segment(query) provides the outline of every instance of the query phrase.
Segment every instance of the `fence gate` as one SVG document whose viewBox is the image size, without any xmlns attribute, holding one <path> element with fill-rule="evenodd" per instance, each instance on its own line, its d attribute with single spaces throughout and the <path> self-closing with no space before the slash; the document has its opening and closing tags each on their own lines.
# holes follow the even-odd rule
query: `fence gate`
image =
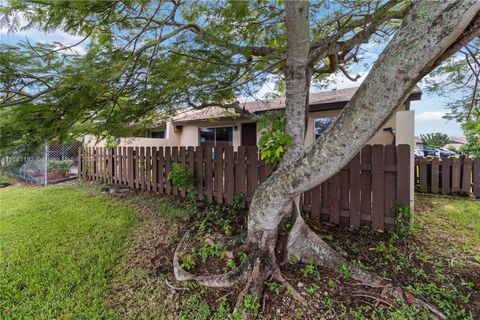
<svg viewBox="0 0 480 320">
<path fill-rule="evenodd" d="M 1 159 L 1 171 L 6 174 L 14 176 L 22 180 L 30 182 L 39 185 L 44 185 L 68 181 L 78 178 L 78 152 L 79 148 L 82 144 L 81 142 L 65 143 L 51 142 L 40 147 L 28 157 L 16 156 L 5 157 Z"/>
</svg>

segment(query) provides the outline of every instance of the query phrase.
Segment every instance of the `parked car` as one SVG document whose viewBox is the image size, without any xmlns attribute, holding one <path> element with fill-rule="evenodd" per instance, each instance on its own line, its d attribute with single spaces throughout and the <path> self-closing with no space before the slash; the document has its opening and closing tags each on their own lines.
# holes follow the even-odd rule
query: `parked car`
<svg viewBox="0 0 480 320">
<path fill-rule="evenodd" d="M 415 158 L 416 157 L 424 157 L 425 155 L 423 151 L 423 150 L 415 148 L 414 151 Z"/>
<path fill-rule="evenodd" d="M 427 156 L 434 157 L 442 157 L 440 158 L 446 157 L 450 157 L 455 156 L 458 154 L 454 152 L 443 148 L 425 147 L 424 147 L 422 151 L 423 151 L 425 157 L 429 157 Z"/>
<path fill-rule="evenodd" d="M 422 150 L 424 154 L 425 157 L 429 157 L 427 156 L 434 157 L 440 157 L 440 150 L 436 148 L 430 147 L 424 147 Z"/>
<path fill-rule="evenodd" d="M 456 156 L 457 154 L 456 152 L 443 148 L 438 148 L 440 152 L 440 157 L 447 157 Z"/>
</svg>

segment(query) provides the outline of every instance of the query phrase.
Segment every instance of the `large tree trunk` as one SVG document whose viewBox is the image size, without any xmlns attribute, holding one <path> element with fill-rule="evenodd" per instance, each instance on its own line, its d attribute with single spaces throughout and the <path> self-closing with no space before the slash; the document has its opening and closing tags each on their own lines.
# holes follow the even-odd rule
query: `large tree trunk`
<svg viewBox="0 0 480 320">
<path fill-rule="evenodd" d="M 308 60 L 310 44 L 308 36 L 309 32 L 308 19 L 308 1 L 289 1 L 285 2 L 287 38 L 287 62 L 285 75 L 286 89 L 286 108 L 285 112 L 286 122 L 286 132 L 292 139 L 292 143 L 287 150 L 282 161 L 287 163 L 294 159 L 297 155 L 303 151 L 307 116 L 309 86 L 310 80 L 307 71 Z"/>
</svg>

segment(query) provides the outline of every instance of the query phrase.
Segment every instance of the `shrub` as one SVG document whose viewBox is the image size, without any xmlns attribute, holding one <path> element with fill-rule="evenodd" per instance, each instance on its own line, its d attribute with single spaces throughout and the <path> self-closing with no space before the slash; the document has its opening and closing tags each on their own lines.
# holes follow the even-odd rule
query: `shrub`
<svg viewBox="0 0 480 320">
<path fill-rule="evenodd" d="M 261 131 L 259 142 L 259 149 L 261 160 L 275 164 L 279 163 L 282 159 L 283 155 L 287 148 L 291 143 L 292 139 L 289 135 L 285 134 L 285 124 L 286 120 L 284 115 L 268 115 L 260 119 L 259 123 Z"/>
<path fill-rule="evenodd" d="M 413 229 L 413 219 L 414 215 L 413 211 L 410 206 L 401 204 L 397 204 L 393 209 L 397 226 L 397 234 L 400 236 L 406 236 L 412 233 Z"/>
<path fill-rule="evenodd" d="M 168 176 L 168 180 L 171 181 L 172 185 L 178 187 L 182 188 L 188 191 L 188 190 L 193 189 L 192 188 L 194 184 L 194 177 L 192 173 L 183 165 L 178 163 L 174 163 L 172 168 Z"/>
<path fill-rule="evenodd" d="M 68 173 L 69 173 L 71 169 L 75 164 L 73 160 L 59 160 L 53 159 L 48 161 L 48 163 L 49 171 L 54 172 L 56 172 L 64 176 Z"/>
</svg>

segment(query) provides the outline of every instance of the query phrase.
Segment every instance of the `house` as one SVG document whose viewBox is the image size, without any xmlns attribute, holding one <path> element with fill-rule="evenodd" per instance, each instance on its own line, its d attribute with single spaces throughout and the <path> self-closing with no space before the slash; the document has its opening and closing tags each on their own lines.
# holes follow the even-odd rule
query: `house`
<svg viewBox="0 0 480 320">
<path fill-rule="evenodd" d="M 212 107 L 199 110 L 185 109 L 181 110 L 170 120 L 146 131 L 144 137 L 128 137 L 120 139 L 120 146 L 142 147 L 191 146 L 233 146 L 235 150 L 240 146 L 257 145 L 260 136 L 259 127 L 256 121 L 239 115 L 218 107 Z M 380 129 L 373 135 L 368 144 L 396 145 L 407 144 L 411 146 L 410 163 L 410 203 L 413 208 L 414 176 L 414 111 L 410 110 L 410 102 L 421 98 L 421 91 L 417 86 L 407 99 L 404 105 L 400 106 L 384 123 Z M 305 141 L 305 146 L 312 144 L 319 135 L 328 128 L 355 93 L 358 88 L 350 88 L 314 93 L 310 95 L 309 102 L 308 123 Z M 282 112 L 285 108 L 285 96 L 267 101 L 257 101 L 245 103 L 243 108 L 259 117 L 268 112 Z M 85 141 L 87 146 L 103 146 L 103 142 L 96 144 L 95 138 L 87 137 Z"/>
<path fill-rule="evenodd" d="M 461 150 L 463 146 L 467 143 L 467 139 L 464 137 L 450 136 L 450 143 L 444 146 L 444 148 L 450 149 L 453 147 L 457 151 Z"/>
<path fill-rule="evenodd" d="M 449 138 L 451 142 L 447 144 L 443 147 L 446 149 L 453 148 L 458 151 L 463 147 L 463 145 L 467 143 L 467 141 L 465 137 L 450 136 Z M 415 148 L 419 149 L 423 149 L 425 146 L 421 138 L 417 137 L 415 137 Z"/>
<path fill-rule="evenodd" d="M 149 146 L 153 147 L 166 146 L 232 146 L 236 149 L 243 145 L 256 145 L 260 136 L 259 129 L 255 121 L 218 107 L 211 107 L 199 110 L 185 109 L 180 111 L 169 121 L 146 131 L 143 137 L 126 137 L 120 139 L 120 146 Z M 305 146 L 310 145 L 332 123 L 354 94 L 358 88 L 343 89 L 311 93 Z M 369 144 L 408 144 L 414 147 L 414 113 L 410 109 L 410 101 L 421 100 L 421 91 L 417 86 L 412 92 L 405 104 L 398 108 L 387 120 L 374 136 L 370 139 Z M 268 112 L 282 112 L 285 108 L 285 96 L 267 101 L 259 101 L 247 102 L 242 106 L 249 112 L 259 116 Z M 85 141 L 87 145 L 91 146 L 95 145 L 96 140 L 88 136 Z M 103 146 L 101 142 L 96 146 Z"/>
</svg>

